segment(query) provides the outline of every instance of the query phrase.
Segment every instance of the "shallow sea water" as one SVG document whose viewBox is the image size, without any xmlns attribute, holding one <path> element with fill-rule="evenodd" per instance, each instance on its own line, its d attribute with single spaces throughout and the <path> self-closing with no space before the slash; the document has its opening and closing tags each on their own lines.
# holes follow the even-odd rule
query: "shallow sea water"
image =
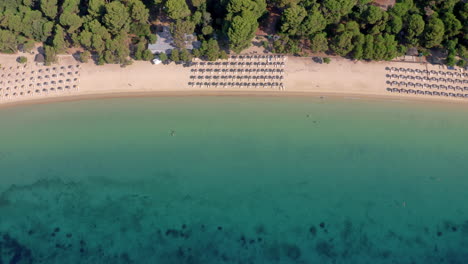
<svg viewBox="0 0 468 264">
<path fill-rule="evenodd" d="M 305 263 L 415 263 L 468 263 L 468 107 L 395 102 L 329 99 L 325 98 L 167 97 L 96 100 L 24 106 L 0 110 L 0 263 Z"/>
</svg>

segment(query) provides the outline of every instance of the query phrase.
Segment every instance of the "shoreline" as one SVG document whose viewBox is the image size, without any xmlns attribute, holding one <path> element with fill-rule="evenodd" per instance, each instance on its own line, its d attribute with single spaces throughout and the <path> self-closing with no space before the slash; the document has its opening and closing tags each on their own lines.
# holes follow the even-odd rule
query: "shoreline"
<svg viewBox="0 0 468 264">
<path fill-rule="evenodd" d="M 49 67 L 33 64 L 25 65 L 23 69 L 15 70 L 21 67 L 15 60 L 17 55 L 0 55 L 0 64 L 4 66 L 2 74 L 5 74 L 3 88 L 10 86 L 9 91 L 3 90 L 3 93 L 25 93 L 28 86 L 32 89 L 42 89 L 39 83 L 48 84 L 59 82 L 56 86 L 63 86 L 61 91 L 34 93 L 30 95 L 12 99 L 0 101 L 0 109 L 9 108 L 16 106 L 85 100 L 134 97 L 224 96 L 287 97 L 324 97 L 357 100 L 388 101 L 449 104 L 456 105 L 467 105 L 468 99 L 438 96 L 403 94 L 390 93 L 386 90 L 389 86 L 388 67 L 409 67 L 407 63 L 397 62 L 372 62 L 352 61 L 345 59 L 335 59 L 329 64 L 320 64 L 307 57 L 288 57 L 280 80 L 284 83 L 284 90 L 279 90 L 272 87 L 209 87 L 205 85 L 192 85 L 196 82 L 206 82 L 205 76 L 199 76 L 195 79 L 197 69 L 208 68 L 216 68 L 215 66 L 187 67 L 173 64 L 163 65 L 151 65 L 150 63 L 137 61 L 132 65 L 126 68 L 122 68 L 118 65 L 107 65 L 99 66 L 92 63 L 77 63 L 73 56 L 61 55 L 59 63 Z M 412 64 L 410 68 L 415 69 L 444 70 L 440 65 Z M 236 76 L 255 76 L 255 74 L 243 73 L 229 77 L 232 82 Z M 219 79 L 220 74 L 208 74 L 210 78 Z M 217 66 L 218 68 L 227 71 L 226 67 Z M 74 86 L 76 89 L 62 89 Z"/>
<path fill-rule="evenodd" d="M 312 92 L 284 91 L 280 92 L 270 91 L 223 91 L 219 90 L 213 91 L 182 91 L 159 91 L 137 92 L 118 92 L 87 94 L 80 94 L 55 97 L 41 98 L 5 103 L 0 104 L 0 109 L 8 109 L 16 107 L 57 103 L 73 102 L 93 100 L 103 100 L 125 98 L 147 98 L 170 97 L 260 97 L 271 98 L 275 97 L 282 98 L 309 98 L 354 101 L 416 103 L 427 105 L 430 103 L 442 106 L 468 106 L 463 100 L 439 100 L 432 98 L 412 96 L 405 97 L 388 95 L 359 94 L 355 93 L 334 93 Z"/>
</svg>

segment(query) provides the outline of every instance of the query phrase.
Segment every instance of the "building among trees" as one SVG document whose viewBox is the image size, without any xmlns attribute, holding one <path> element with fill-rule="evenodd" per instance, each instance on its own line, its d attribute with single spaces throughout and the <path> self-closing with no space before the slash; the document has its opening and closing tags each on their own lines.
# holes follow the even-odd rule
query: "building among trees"
<svg viewBox="0 0 468 264">
<path fill-rule="evenodd" d="M 43 54 L 39 53 L 35 56 L 34 62 L 35 60 L 35 63 L 42 65 L 45 63 L 45 58 Z"/>
<path fill-rule="evenodd" d="M 169 27 L 167 26 L 162 26 L 162 30 L 157 32 L 157 41 L 153 44 L 148 44 L 148 48 L 153 54 L 162 53 L 170 53 L 173 49 L 177 48 L 174 41 L 174 37 L 173 37 Z M 201 44 L 197 39 L 195 34 L 184 34 L 183 36 L 185 44 L 185 48 L 188 50 L 191 50 L 200 48 Z"/>
</svg>

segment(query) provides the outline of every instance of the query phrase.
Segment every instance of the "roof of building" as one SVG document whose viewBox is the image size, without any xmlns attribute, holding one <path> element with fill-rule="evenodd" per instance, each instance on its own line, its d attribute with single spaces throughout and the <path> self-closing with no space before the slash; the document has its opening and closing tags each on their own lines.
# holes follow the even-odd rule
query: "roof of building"
<svg viewBox="0 0 468 264">
<path fill-rule="evenodd" d="M 159 32 L 157 32 L 157 39 L 156 43 L 148 45 L 148 48 L 153 54 L 158 53 L 163 53 L 161 52 L 169 53 L 173 50 L 172 49 L 176 48 L 173 43 L 174 41 L 171 33 L 168 26 L 163 26 L 163 30 Z M 193 34 L 187 34 L 185 35 L 186 43 L 186 48 L 190 50 L 195 48 L 199 48 L 200 46 L 200 42 L 196 40 L 196 36 Z"/>
<path fill-rule="evenodd" d="M 39 63 L 43 63 L 45 62 L 45 58 L 43 54 L 39 53 L 35 56 L 35 57 L 34 61 Z"/>
<path fill-rule="evenodd" d="M 409 48 L 406 53 L 406 55 L 411 56 L 418 56 L 419 54 L 418 49 L 414 47 L 410 48 Z"/>
</svg>

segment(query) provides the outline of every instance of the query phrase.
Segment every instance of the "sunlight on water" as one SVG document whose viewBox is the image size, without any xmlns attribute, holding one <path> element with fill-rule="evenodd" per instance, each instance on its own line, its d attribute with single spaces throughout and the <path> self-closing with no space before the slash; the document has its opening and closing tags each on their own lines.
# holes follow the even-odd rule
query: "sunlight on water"
<svg viewBox="0 0 468 264">
<path fill-rule="evenodd" d="M 360 263 L 465 263 L 468 258 L 468 108 L 455 106 L 412 105 L 408 103 L 348 101 L 312 98 L 266 98 L 192 97 L 188 98 L 117 99 L 28 106 L 0 110 L 0 263 Z"/>
</svg>

